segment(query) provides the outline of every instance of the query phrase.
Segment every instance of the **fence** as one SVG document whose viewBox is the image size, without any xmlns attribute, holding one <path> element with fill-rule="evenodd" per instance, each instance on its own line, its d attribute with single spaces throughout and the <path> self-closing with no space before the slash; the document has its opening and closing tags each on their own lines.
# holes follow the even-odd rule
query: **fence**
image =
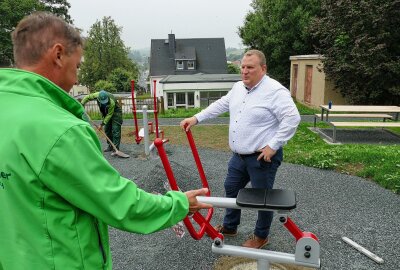
<svg viewBox="0 0 400 270">
<path fill-rule="evenodd" d="M 127 114 L 131 117 L 133 117 L 132 112 L 133 108 L 132 104 L 132 100 L 131 98 L 123 97 L 116 97 L 117 101 L 121 106 L 123 114 Z M 92 117 L 96 117 L 95 116 L 99 117 L 101 116 L 99 108 L 96 100 L 88 101 L 85 105 L 85 109 L 88 114 Z M 148 110 L 154 110 L 154 102 L 153 98 L 137 98 L 135 99 L 136 103 L 136 110 L 142 110 L 144 105 L 146 105 Z M 159 110 L 162 106 L 160 100 L 157 99 L 157 107 Z"/>
</svg>

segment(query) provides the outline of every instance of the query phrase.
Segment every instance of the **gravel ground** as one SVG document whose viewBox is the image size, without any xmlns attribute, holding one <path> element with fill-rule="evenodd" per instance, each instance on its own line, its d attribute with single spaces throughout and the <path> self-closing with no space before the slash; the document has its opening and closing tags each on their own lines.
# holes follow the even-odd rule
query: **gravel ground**
<svg viewBox="0 0 400 270">
<path fill-rule="evenodd" d="M 297 195 L 297 208 L 289 215 L 302 230 L 313 232 L 319 238 L 321 246 L 321 269 L 331 270 L 344 269 L 369 269 L 390 270 L 399 269 L 400 261 L 400 229 L 398 225 L 400 218 L 400 196 L 382 188 L 370 181 L 361 178 L 303 166 L 283 163 L 276 178 L 275 187 L 295 190 Z M 187 232 L 183 238 L 178 238 L 170 228 L 150 235 L 141 235 L 129 233 L 110 228 L 110 241 L 113 257 L 114 270 L 157 269 L 211 269 L 220 256 L 211 252 L 211 241 L 207 236 L 196 242 Z M 115 168 L 124 176 L 136 182 L 145 191 L 165 193 L 163 183 L 167 180 L 160 159 L 147 159 L 141 158 L 144 150 L 143 145 L 121 145 L 122 151 L 132 156 L 128 159 L 116 158 L 107 153 L 106 157 Z M 200 182 L 192 155 L 187 147 L 167 145 L 166 149 L 179 186 L 184 190 L 199 188 Z M 224 196 L 223 182 L 226 174 L 227 163 L 231 154 L 208 149 L 198 149 L 213 196 Z M 265 249 L 293 253 L 295 245 L 294 239 L 278 221 L 274 219 L 269 244 Z M 251 210 L 243 210 L 242 215 L 242 223 L 237 237 L 224 239 L 226 244 L 240 245 L 252 231 L 257 213 Z M 384 264 L 376 263 L 341 240 L 344 235 L 383 258 Z M 221 223 L 224 209 L 215 209 L 212 224 Z"/>
</svg>

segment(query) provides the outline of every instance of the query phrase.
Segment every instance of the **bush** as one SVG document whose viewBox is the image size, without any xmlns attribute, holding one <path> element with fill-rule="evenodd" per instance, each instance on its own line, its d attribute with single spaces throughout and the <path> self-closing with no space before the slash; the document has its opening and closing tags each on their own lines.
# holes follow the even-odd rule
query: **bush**
<svg viewBox="0 0 400 270">
<path fill-rule="evenodd" d="M 101 80 L 97 81 L 94 87 L 95 92 L 97 92 L 101 90 L 105 90 L 109 92 L 116 92 L 117 90 L 116 86 L 111 82 L 109 81 L 104 80 Z"/>
<path fill-rule="evenodd" d="M 134 77 L 134 75 L 130 72 L 125 69 L 121 68 L 115 68 L 110 74 L 107 78 L 107 80 L 113 83 L 117 90 L 115 91 L 122 92 L 129 92 L 131 89 L 131 81 Z"/>
</svg>

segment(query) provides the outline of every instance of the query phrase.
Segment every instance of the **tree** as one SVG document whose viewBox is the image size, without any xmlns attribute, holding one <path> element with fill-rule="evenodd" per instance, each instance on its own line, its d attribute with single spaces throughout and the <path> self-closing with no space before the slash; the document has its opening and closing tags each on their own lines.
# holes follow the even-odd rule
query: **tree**
<svg viewBox="0 0 400 270">
<path fill-rule="evenodd" d="M 73 24 L 73 21 L 68 13 L 69 9 L 71 6 L 67 0 L 40 0 L 40 1 L 44 7 L 42 8 L 45 10 L 57 15 L 58 16 L 62 18 L 69 23 Z"/>
<path fill-rule="evenodd" d="M 114 84 L 116 88 L 116 91 L 121 92 L 129 92 L 131 89 L 131 81 L 135 76 L 136 75 L 122 68 L 115 68 L 110 74 L 107 78 L 107 80 Z"/>
<path fill-rule="evenodd" d="M 400 101 L 400 28 L 400 1 L 396 0 L 342 1 L 331 1 L 323 0 L 321 15 L 315 21 L 312 28 L 313 35 L 321 41 L 316 50 L 326 57 L 323 61 L 325 73 L 334 83 L 344 97 L 350 102 L 356 104 L 391 104 L 398 105 Z"/>
<path fill-rule="evenodd" d="M 101 90 L 104 90 L 108 92 L 117 92 L 117 88 L 116 87 L 112 82 L 104 80 L 100 80 L 96 82 L 94 86 L 94 92 L 97 92 Z"/>
<path fill-rule="evenodd" d="M 311 19 L 317 15 L 320 9 L 320 0 L 284 0 L 280 1 L 270 0 L 253 0 L 251 5 L 254 11 L 247 13 L 243 27 L 239 27 L 239 35 L 242 39 L 243 44 L 250 48 L 262 50 L 267 57 L 268 72 L 270 75 L 288 87 L 290 79 L 290 62 L 289 58 L 291 55 L 306 54 L 310 54 L 314 52 L 313 46 L 314 42 L 309 30 L 309 26 Z"/>
<path fill-rule="evenodd" d="M 15 28 L 19 21 L 25 16 L 32 12 L 33 10 L 40 9 L 40 3 L 36 0 L 2 0 L 0 3 L 0 61 L 0 66 L 10 66 L 13 61 L 13 54 L 11 37 L 11 33 Z"/>
<path fill-rule="evenodd" d="M 13 61 L 13 56 L 11 34 L 20 20 L 27 15 L 35 11 L 50 11 L 59 16 L 71 22 L 68 12 L 70 5 L 66 0 L 1 0 L 0 5 L 0 66 L 11 66 Z"/>
<path fill-rule="evenodd" d="M 103 17 L 102 21 L 96 21 L 91 27 L 86 43 L 84 54 L 84 60 L 81 66 L 78 81 L 92 89 L 98 80 L 107 80 L 107 78 L 112 71 L 117 68 L 122 68 L 131 74 L 131 79 L 137 79 L 138 73 L 138 69 L 136 65 L 128 56 L 130 49 L 125 46 L 120 36 L 122 28 L 117 26 L 111 17 Z"/>
<path fill-rule="evenodd" d="M 228 74 L 240 74 L 240 69 L 237 65 L 230 63 L 228 63 L 227 66 Z"/>
</svg>

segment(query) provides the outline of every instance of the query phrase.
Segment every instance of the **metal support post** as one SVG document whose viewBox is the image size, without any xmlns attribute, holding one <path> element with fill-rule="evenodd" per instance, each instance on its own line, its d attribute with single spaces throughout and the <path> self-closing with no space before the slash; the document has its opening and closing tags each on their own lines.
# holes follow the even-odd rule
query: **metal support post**
<svg viewBox="0 0 400 270">
<path fill-rule="evenodd" d="M 145 104 L 143 107 L 143 121 L 144 139 L 145 153 L 146 157 L 148 157 L 150 153 L 149 144 L 149 135 L 148 122 L 147 107 Z"/>
</svg>

